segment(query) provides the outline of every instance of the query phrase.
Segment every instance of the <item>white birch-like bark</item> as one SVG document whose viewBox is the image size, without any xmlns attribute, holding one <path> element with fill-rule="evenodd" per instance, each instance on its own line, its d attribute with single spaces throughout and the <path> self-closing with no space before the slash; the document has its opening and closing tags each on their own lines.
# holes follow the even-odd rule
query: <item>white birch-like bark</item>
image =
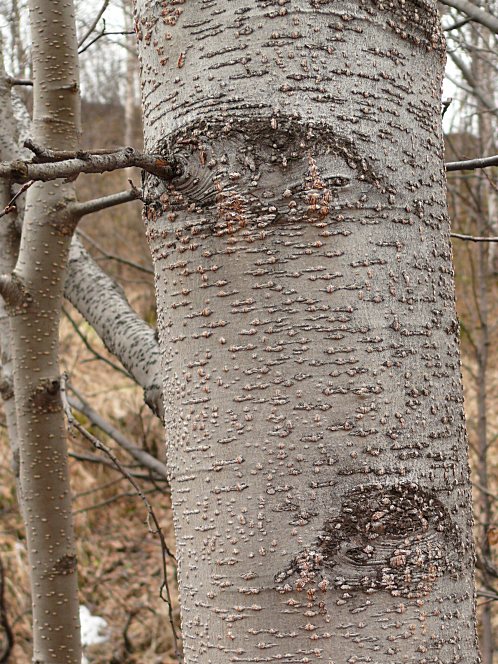
<svg viewBox="0 0 498 664">
<path fill-rule="evenodd" d="M 49 183 L 36 183 L 28 190 L 19 255 L 13 274 L 12 290 L 4 289 L 4 294 L 15 293 L 8 301 L 14 369 L 14 386 L 20 454 L 20 476 L 30 569 L 33 615 L 33 661 L 37 664 L 81 664 L 81 657 L 76 562 L 68 471 L 65 427 L 59 389 L 58 346 L 58 328 L 67 258 L 74 222 L 68 211 L 68 204 L 74 200 L 74 185 L 54 180 Z M 52 149 L 77 150 L 80 128 L 78 70 L 73 6 L 70 0 L 34 1 L 29 3 L 34 77 L 33 139 Z"/>
<path fill-rule="evenodd" d="M 77 238 L 73 238 L 69 257 L 68 276 L 65 286 L 64 295 L 92 326 L 110 352 L 117 357 L 133 378 L 144 390 L 144 399 L 154 413 L 162 420 L 163 415 L 161 367 L 159 349 L 155 331 L 141 319 L 129 304 L 123 291 L 93 260 Z"/>
<path fill-rule="evenodd" d="M 475 664 L 478 660 L 474 615 L 472 516 L 442 151 L 440 92 L 445 50 L 435 3 L 328 0 L 219 0 L 167 2 L 135 0 L 135 22 L 139 46 L 146 146 L 181 159 L 186 174 L 171 184 L 146 176 L 146 225 L 155 268 L 161 350 L 170 370 L 165 386 L 165 415 L 179 563 L 186 664 L 271 663 Z"/>
</svg>

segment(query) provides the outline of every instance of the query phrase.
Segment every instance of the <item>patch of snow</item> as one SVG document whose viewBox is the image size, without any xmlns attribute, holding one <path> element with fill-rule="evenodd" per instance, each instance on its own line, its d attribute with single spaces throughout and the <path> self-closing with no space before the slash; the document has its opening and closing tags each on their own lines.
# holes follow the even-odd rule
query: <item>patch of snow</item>
<svg viewBox="0 0 498 664">
<path fill-rule="evenodd" d="M 109 638 L 109 627 L 107 621 L 101 617 L 92 615 L 87 607 L 81 604 L 80 609 L 81 637 L 82 647 L 106 642 Z M 82 660 L 82 664 L 89 664 L 88 659 L 83 655 Z"/>
</svg>

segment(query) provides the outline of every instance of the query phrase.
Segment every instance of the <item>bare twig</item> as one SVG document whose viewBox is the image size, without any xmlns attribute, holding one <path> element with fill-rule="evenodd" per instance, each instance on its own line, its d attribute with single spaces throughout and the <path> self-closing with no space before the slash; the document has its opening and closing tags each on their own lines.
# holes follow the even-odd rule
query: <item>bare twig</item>
<svg viewBox="0 0 498 664">
<path fill-rule="evenodd" d="M 129 191 L 124 191 L 88 201 L 75 203 L 71 207 L 71 211 L 74 215 L 76 217 L 80 218 L 86 215 L 90 214 L 125 203 L 134 201 L 141 198 L 142 194 L 141 190 L 133 186 Z"/>
<path fill-rule="evenodd" d="M 101 7 L 94 20 L 90 26 L 85 34 L 81 38 L 78 43 L 78 49 L 82 46 L 91 34 L 92 34 L 107 8 L 110 0 L 104 0 L 104 1 Z"/>
<path fill-rule="evenodd" d="M 121 432 L 108 422 L 86 402 L 75 388 L 71 386 L 74 397 L 69 397 L 69 402 L 71 406 L 84 415 L 96 426 L 107 435 L 111 437 L 117 444 L 125 450 L 137 461 L 143 466 L 162 478 L 167 480 L 168 478 L 166 465 L 161 462 L 146 451 L 132 444 Z"/>
<path fill-rule="evenodd" d="M 173 619 L 171 596 L 167 578 L 167 556 L 176 562 L 176 558 L 168 548 L 166 541 L 158 520 L 152 507 L 141 488 L 126 469 L 123 466 L 110 448 L 83 427 L 73 415 L 67 396 L 67 374 L 61 375 L 60 389 L 61 399 L 64 410 L 69 426 L 73 427 L 81 433 L 96 449 L 105 453 L 114 465 L 129 481 L 144 503 L 147 513 L 147 522 L 151 533 L 156 534 L 160 541 L 162 556 L 162 566 L 163 578 L 159 594 L 162 599 L 168 604 L 169 616 L 175 647 L 176 656 L 180 660 L 180 652 L 178 646 L 178 637 Z M 162 595 L 165 590 L 166 596 Z"/>
<path fill-rule="evenodd" d="M 102 38 L 107 36 L 116 35 L 131 35 L 135 33 L 132 31 L 105 31 L 105 23 L 103 30 L 92 40 L 88 44 L 78 51 L 79 56 L 80 55 L 90 48 L 94 44 Z"/>
<path fill-rule="evenodd" d="M 498 237 L 473 236 L 456 233 L 451 233 L 450 236 L 454 238 L 468 241 L 477 242 L 498 242 Z"/>
<path fill-rule="evenodd" d="M 83 491 L 76 493 L 72 494 L 72 501 L 75 502 L 79 499 L 83 497 L 88 496 L 94 493 L 104 490 L 122 482 L 126 478 L 122 476 L 117 478 Z"/>
<path fill-rule="evenodd" d="M 470 18 L 466 18 L 456 22 L 454 24 L 443 29 L 445 32 L 449 32 L 458 29 L 462 27 L 470 22 Z"/>
<path fill-rule="evenodd" d="M 133 268 L 139 271 L 149 274 L 154 274 L 154 270 L 150 268 L 140 265 L 140 264 L 117 255 L 109 253 L 104 249 L 92 238 L 86 234 L 80 229 L 77 234 L 82 237 L 88 242 L 100 253 L 106 258 L 123 264 Z"/>
<path fill-rule="evenodd" d="M 453 162 L 449 162 L 445 164 L 446 171 L 449 172 L 464 170 L 472 170 L 494 166 L 498 165 L 498 155 L 482 158 L 478 158 L 470 160 Z"/>
<path fill-rule="evenodd" d="M 80 508 L 72 511 L 72 514 L 75 515 L 99 509 L 106 507 L 111 504 L 123 498 L 137 498 L 137 493 L 134 491 L 123 492 L 123 493 L 112 496 L 99 502 L 100 503 L 95 503 L 86 507 Z M 144 491 L 144 495 L 156 494 L 159 490 L 157 488 L 153 488 L 146 491 Z"/>
<path fill-rule="evenodd" d="M 122 148 L 106 154 L 82 152 L 60 152 L 38 149 L 36 162 L 20 160 L 0 163 L 0 177 L 8 178 L 16 182 L 24 183 L 29 180 L 48 181 L 60 178 L 73 179 L 82 173 L 102 173 L 136 166 L 164 180 L 170 180 L 179 174 L 177 165 L 167 161 L 163 155 L 141 153 L 131 148 Z M 28 146 L 32 149 L 32 144 L 28 142 Z M 65 158 L 60 155 L 72 155 Z"/>
<path fill-rule="evenodd" d="M 69 451 L 68 456 L 78 461 L 92 463 L 102 465 L 116 470 L 115 466 L 111 461 L 104 457 L 82 453 L 81 452 Z M 131 472 L 128 465 L 128 471 L 131 477 L 139 480 L 152 482 L 155 487 L 158 482 L 163 482 L 163 480 L 156 479 L 152 480 L 150 473 Z M 123 478 L 127 480 L 127 477 Z"/>
<path fill-rule="evenodd" d="M 454 99 L 450 97 L 442 101 L 443 110 L 442 111 L 442 117 L 444 117 L 444 116 L 447 111 L 453 100 Z"/>
<path fill-rule="evenodd" d="M 33 81 L 29 79 L 22 79 L 10 76 L 6 76 L 6 82 L 11 86 L 33 86 Z"/>
<path fill-rule="evenodd" d="M 126 148 L 121 146 L 110 148 L 104 148 L 92 150 L 53 150 L 40 145 L 28 138 L 24 142 L 24 146 L 34 153 L 36 157 L 35 163 L 56 162 L 64 161 L 64 160 L 77 158 L 85 160 L 89 159 L 93 155 L 111 155 Z"/>
<path fill-rule="evenodd" d="M 133 651 L 132 644 L 128 635 L 128 632 L 133 621 L 140 611 L 144 609 L 154 614 L 155 616 L 155 612 L 150 606 L 143 605 L 136 608 L 129 612 L 127 620 L 125 626 L 123 630 L 123 637 L 124 645 L 126 652 L 130 653 Z"/>
<path fill-rule="evenodd" d="M 497 18 L 488 12 L 481 9 L 468 0 L 440 0 L 442 4 L 454 8 L 463 13 L 468 15 L 471 19 L 486 27 L 493 32 L 498 34 L 498 18 Z"/>
<path fill-rule="evenodd" d="M 29 189 L 34 182 L 34 180 L 30 180 L 22 185 L 20 188 L 5 207 L 0 213 L 0 218 L 16 210 L 16 205 L 14 204 L 17 199 L 25 192 Z"/>
</svg>

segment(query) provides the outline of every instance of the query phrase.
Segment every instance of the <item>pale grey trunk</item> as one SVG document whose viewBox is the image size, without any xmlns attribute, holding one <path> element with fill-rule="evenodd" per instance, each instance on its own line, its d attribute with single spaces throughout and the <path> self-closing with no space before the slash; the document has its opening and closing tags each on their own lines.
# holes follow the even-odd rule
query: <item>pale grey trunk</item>
<svg viewBox="0 0 498 664">
<path fill-rule="evenodd" d="M 12 465 L 15 476 L 17 496 L 20 508 L 22 502 L 19 478 L 19 451 L 13 381 L 13 371 L 9 316 L 3 299 L 0 295 L 0 393 L 3 403 L 8 435 L 12 457 Z M 4 67 L 3 55 L 0 53 L 0 161 L 12 160 L 17 156 L 16 141 L 18 134 L 11 101 L 11 90 Z M 13 211 L 0 220 L 0 275 L 11 273 L 16 263 L 18 252 L 17 214 Z M 0 179 L 0 210 L 4 210 L 9 204 L 15 192 L 9 181 L 4 179 Z M 4 49 L 0 38 L 0 51 Z"/>
<path fill-rule="evenodd" d="M 74 199 L 74 185 L 60 181 L 34 184 L 28 191 L 19 256 L 13 275 L 14 296 L 10 295 L 9 309 L 14 368 L 14 385 L 20 453 L 20 474 L 32 588 L 34 660 L 37 664 L 81 664 L 76 563 L 64 420 L 59 393 L 58 328 L 66 264 L 74 221 L 69 215 L 67 204 Z M 79 97 L 75 31 L 72 3 L 67 0 L 33 0 L 30 4 L 34 83 L 33 140 L 48 148 L 75 150 L 78 146 L 79 122 Z"/>
<path fill-rule="evenodd" d="M 147 149 L 171 153 L 184 165 L 185 175 L 170 186 L 147 177 L 147 231 L 155 266 L 161 349 L 170 370 L 165 386 L 165 416 L 179 560 L 186 663 L 279 662 L 475 664 L 478 660 L 474 622 L 472 517 L 442 151 L 439 96 L 445 51 L 433 2 L 350 3 L 343 0 L 247 0 L 165 3 L 135 0 Z"/>
</svg>

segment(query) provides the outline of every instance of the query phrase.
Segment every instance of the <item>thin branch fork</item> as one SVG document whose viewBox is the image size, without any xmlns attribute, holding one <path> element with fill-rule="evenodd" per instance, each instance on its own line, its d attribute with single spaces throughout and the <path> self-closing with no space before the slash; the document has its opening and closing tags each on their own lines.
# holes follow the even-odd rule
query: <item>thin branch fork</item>
<svg viewBox="0 0 498 664">
<path fill-rule="evenodd" d="M 82 152 L 58 151 L 50 150 L 37 146 L 30 141 L 26 141 L 25 146 L 35 152 L 35 159 L 31 161 L 16 161 L 0 163 L 0 177 L 8 178 L 16 182 L 23 183 L 30 180 L 41 181 L 48 181 L 60 178 L 73 179 L 82 173 L 102 173 L 132 167 L 137 167 L 164 180 L 170 180 L 179 174 L 177 164 L 167 161 L 163 155 L 142 153 L 130 147 L 109 151 Z"/>
</svg>

